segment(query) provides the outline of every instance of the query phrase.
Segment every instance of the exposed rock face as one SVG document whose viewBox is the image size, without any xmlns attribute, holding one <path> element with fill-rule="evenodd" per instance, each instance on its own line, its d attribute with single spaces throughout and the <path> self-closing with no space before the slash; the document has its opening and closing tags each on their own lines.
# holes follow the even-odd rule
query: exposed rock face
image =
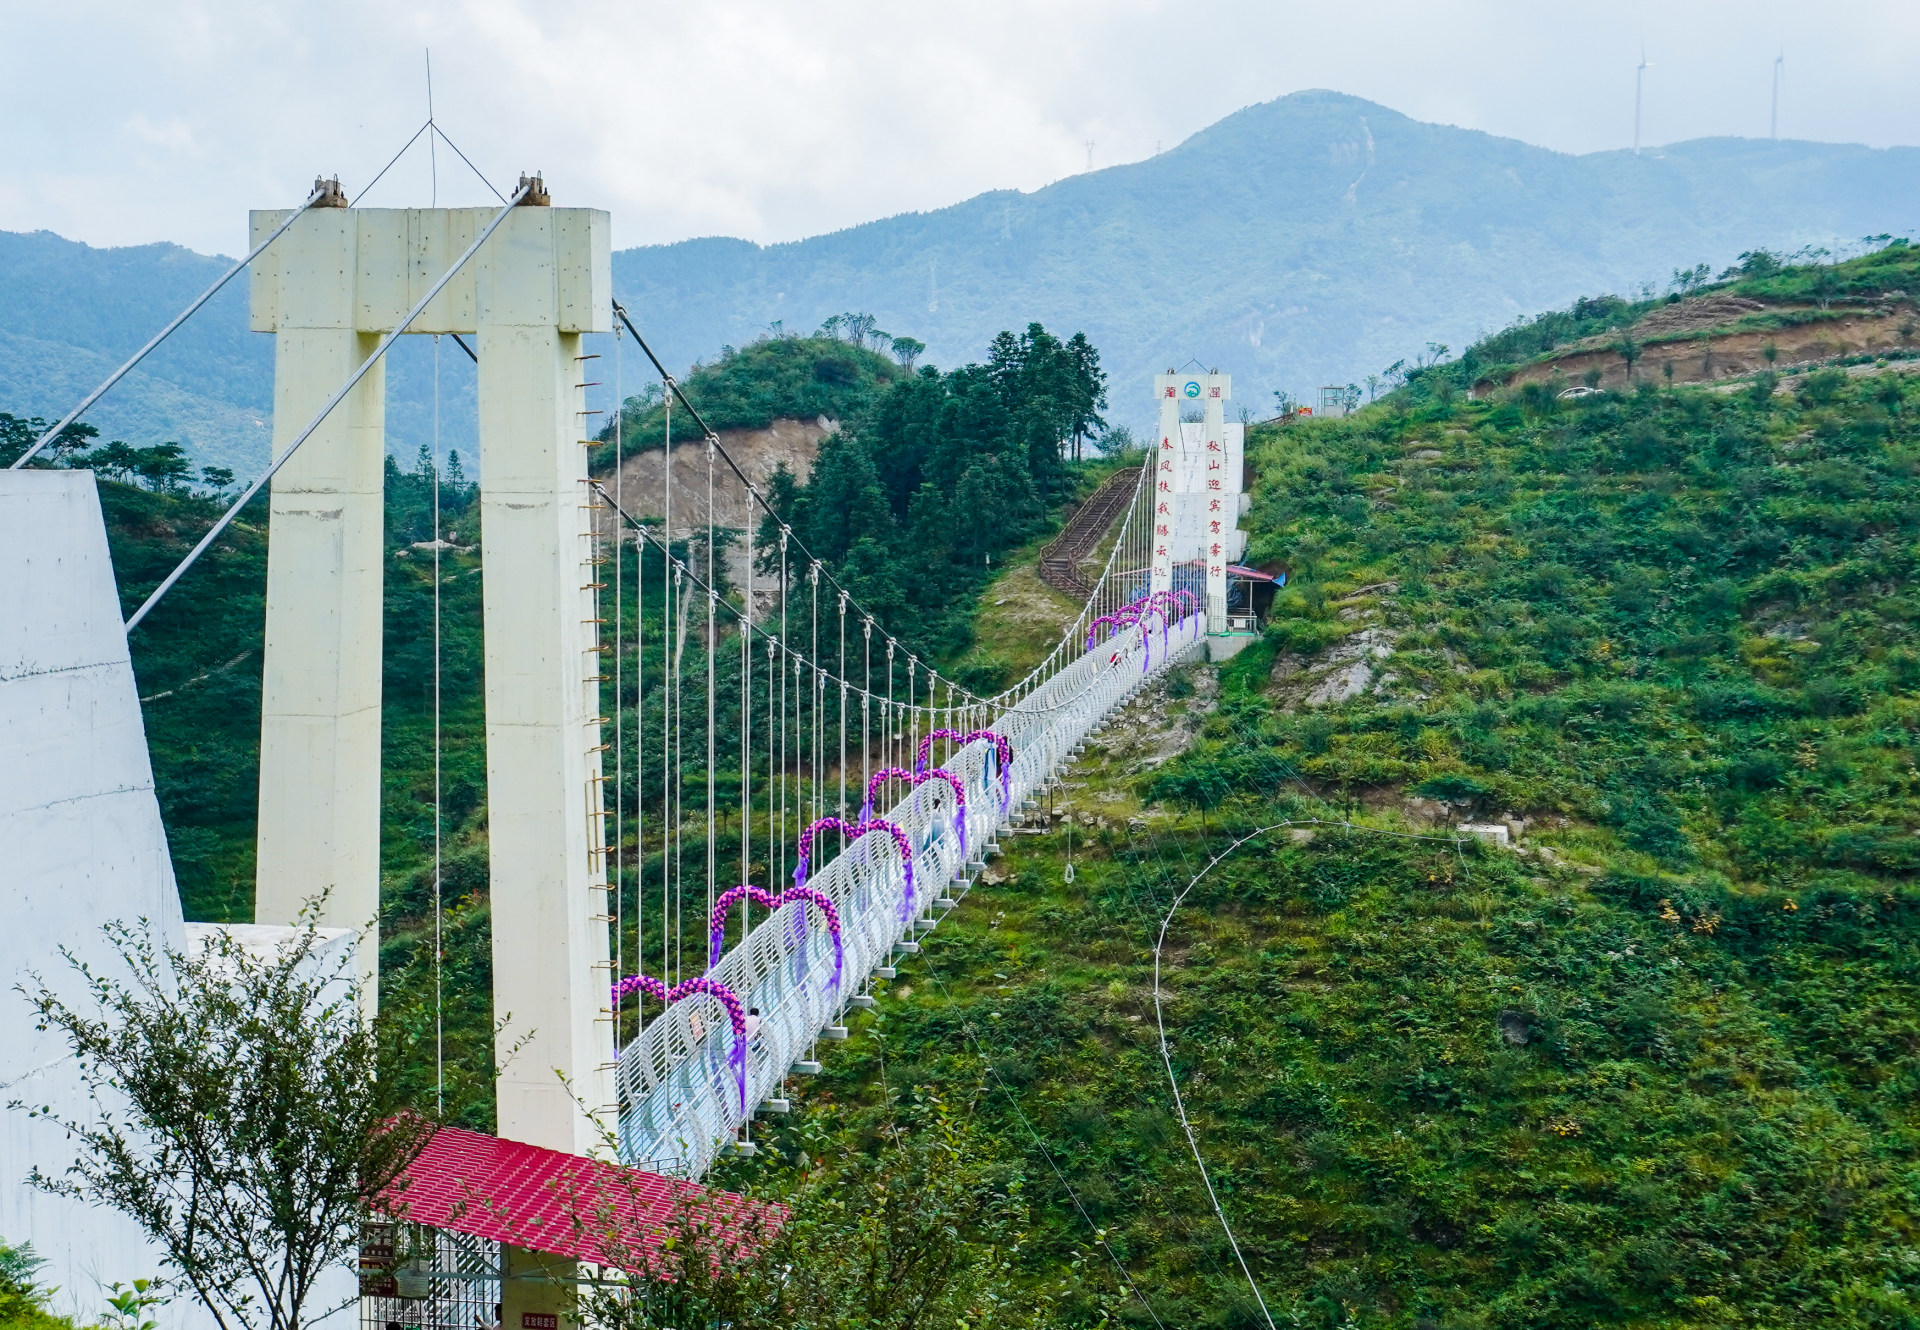
<svg viewBox="0 0 1920 1330">
<path fill-rule="evenodd" d="M 766 429 L 718 431 L 721 446 L 757 488 L 763 489 L 782 463 L 801 483 L 808 479 L 822 440 L 839 426 L 824 415 L 814 420 L 776 419 Z M 677 540 L 697 531 L 703 536 L 708 522 L 708 457 L 704 440 L 676 444 L 672 451 L 672 535 Z M 599 478 L 630 515 L 653 524 L 666 515 L 664 450 L 653 449 L 628 457 L 617 476 L 611 472 Z M 726 556 L 727 574 L 735 585 L 743 585 L 746 573 L 745 530 L 751 524 L 756 530 L 761 516 L 744 487 L 722 458 L 713 458 L 712 522 L 737 534 Z M 763 614 L 774 602 L 773 594 L 756 585 L 756 614 Z M 620 519 L 610 511 L 600 514 L 603 532 L 611 533 Z"/>
<path fill-rule="evenodd" d="M 1378 663 L 1391 656 L 1396 638 L 1387 628 L 1375 626 L 1362 629 L 1331 647 L 1320 660 L 1308 662 L 1286 656 L 1277 660 L 1273 672 L 1276 681 L 1284 681 L 1297 675 L 1307 675 L 1313 680 L 1303 699 L 1305 706 L 1335 705 L 1349 700 L 1368 690 L 1375 682 Z"/>
</svg>

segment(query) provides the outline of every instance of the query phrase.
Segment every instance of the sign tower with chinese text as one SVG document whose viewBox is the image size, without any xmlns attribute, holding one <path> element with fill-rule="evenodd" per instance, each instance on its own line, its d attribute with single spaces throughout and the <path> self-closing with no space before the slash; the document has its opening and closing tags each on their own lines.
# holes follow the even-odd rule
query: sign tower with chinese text
<svg viewBox="0 0 1920 1330">
<path fill-rule="evenodd" d="M 1155 592 L 1203 584 L 1209 633 L 1227 630 L 1227 563 L 1240 555 L 1242 539 L 1237 530 L 1242 483 L 1243 427 L 1224 422 L 1224 402 L 1230 398 L 1231 376 L 1215 373 L 1184 375 L 1171 372 L 1155 377 L 1155 393 L 1160 405 L 1153 495 L 1155 523 L 1150 588 Z M 1203 421 L 1182 425 L 1182 408 L 1201 406 Z"/>
</svg>

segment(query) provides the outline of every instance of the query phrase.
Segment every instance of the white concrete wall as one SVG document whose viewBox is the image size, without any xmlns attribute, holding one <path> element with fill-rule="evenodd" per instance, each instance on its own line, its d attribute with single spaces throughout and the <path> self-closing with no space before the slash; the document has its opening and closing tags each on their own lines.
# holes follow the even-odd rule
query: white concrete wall
<svg viewBox="0 0 1920 1330">
<path fill-rule="evenodd" d="M 12 989 L 36 973 L 71 1001 L 85 994 L 59 950 L 108 971 L 120 963 L 99 929 L 107 920 L 148 921 L 161 941 L 184 946 L 181 911 L 153 785 L 142 719 L 94 479 L 86 472 L 25 470 L 0 472 L 0 664 L 0 952 L 0 1104 L 16 1099 L 70 1116 L 86 1116 L 89 1102 L 61 1038 L 36 1031 L 26 999 Z M 28 1239 L 49 1263 L 41 1277 L 60 1288 L 55 1306 L 90 1323 L 98 1319 L 107 1285 L 160 1274 L 160 1260 L 130 1220 L 29 1189 L 22 1181 L 33 1166 L 57 1175 L 75 1156 L 61 1129 L 20 1112 L 0 1109 L 0 1235 L 13 1243 Z M 168 1325 L 207 1325 L 208 1317 L 183 1300 L 160 1317 Z"/>
</svg>

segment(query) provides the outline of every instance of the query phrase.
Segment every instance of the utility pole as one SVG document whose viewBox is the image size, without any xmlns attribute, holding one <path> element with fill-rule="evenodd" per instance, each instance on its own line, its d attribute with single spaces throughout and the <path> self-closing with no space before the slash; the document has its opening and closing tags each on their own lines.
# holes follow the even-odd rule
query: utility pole
<svg viewBox="0 0 1920 1330">
<path fill-rule="evenodd" d="M 1770 137 L 1777 142 L 1779 137 L 1778 122 L 1779 95 L 1784 59 L 1783 49 L 1773 64 L 1772 103 Z"/>
<path fill-rule="evenodd" d="M 1640 154 L 1642 98 L 1644 74 L 1645 70 L 1651 67 L 1646 58 L 1643 44 L 1641 61 L 1636 68 L 1636 87 L 1633 152 L 1636 156 Z"/>
</svg>

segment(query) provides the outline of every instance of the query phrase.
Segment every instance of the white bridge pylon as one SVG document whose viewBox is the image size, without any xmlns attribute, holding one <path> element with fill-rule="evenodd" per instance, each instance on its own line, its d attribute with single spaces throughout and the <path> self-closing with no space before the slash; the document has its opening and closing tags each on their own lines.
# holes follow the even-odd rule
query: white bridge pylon
<svg viewBox="0 0 1920 1330">
<path fill-rule="evenodd" d="M 1096 591 L 1049 661 L 1015 692 L 1022 695 L 990 727 L 1010 742 L 1013 758 L 1004 795 L 993 742 L 978 739 L 937 766 L 957 776 L 966 791 L 965 847 L 955 827 L 955 793 L 942 781 L 928 780 L 880 816 L 904 831 L 914 851 L 911 896 L 896 843 L 878 831 L 864 834 L 808 878 L 806 885 L 832 899 L 840 920 L 842 956 L 837 983 L 833 940 L 807 901 L 790 902 L 755 926 L 706 973 L 756 1013 L 742 1066 L 735 1061 L 735 1034 L 715 1001 L 679 1000 L 653 1019 L 619 1055 L 620 1143 L 625 1163 L 698 1179 L 820 1038 L 844 1038 L 843 1014 L 876 970 L 929 934 L 965 893 L 994 835 L 1105 717 L 1166 668 L 1202 647 L 1205 616 L 1201 608 L 1169 622 L 1156 613 L 1087 648 L 1086 639 L 1101 609 L 1116 609 L 1145 595 L 1151 471 L 1143 467 L 1141 483 Z M 814 848 L 815 863 L 828 853 L 824 842 Z"/>
<path fill-rule="evenodd" d="M 602 1138 L 596 1114 L 612 1104 L 610 974 L 604 853 L 595 549 L 588 475 L 582 334 L 611 330 L 610 215 L 598 209 L 551 207 L 537 178 L 470 261 L 454 268 L 495 216 L 491 209 L 307 208 L 251 268 L 251 328 L 275 334 L 275 456 L 391 331 L 477 335 L 488 812 L 495 1010 L 510 1021 L 503 1040 L 524 1043 L 497 1079 L 500 1136 L 584 1155 Z M 383 552 L 384 378 L 377 364 L 272 478 L 263 686 L 256 921 L 291 925 L 306 903 L 325 893 L 321 922 L 361 930 L 360 961 L 364 978 L 377 979 L 379 887 Z M 285 211 L 252 213 L 256 241 L 286 221 Z M 407 323 L 407 316 L 453 268 L 446 285 Z"/>
</svg>

